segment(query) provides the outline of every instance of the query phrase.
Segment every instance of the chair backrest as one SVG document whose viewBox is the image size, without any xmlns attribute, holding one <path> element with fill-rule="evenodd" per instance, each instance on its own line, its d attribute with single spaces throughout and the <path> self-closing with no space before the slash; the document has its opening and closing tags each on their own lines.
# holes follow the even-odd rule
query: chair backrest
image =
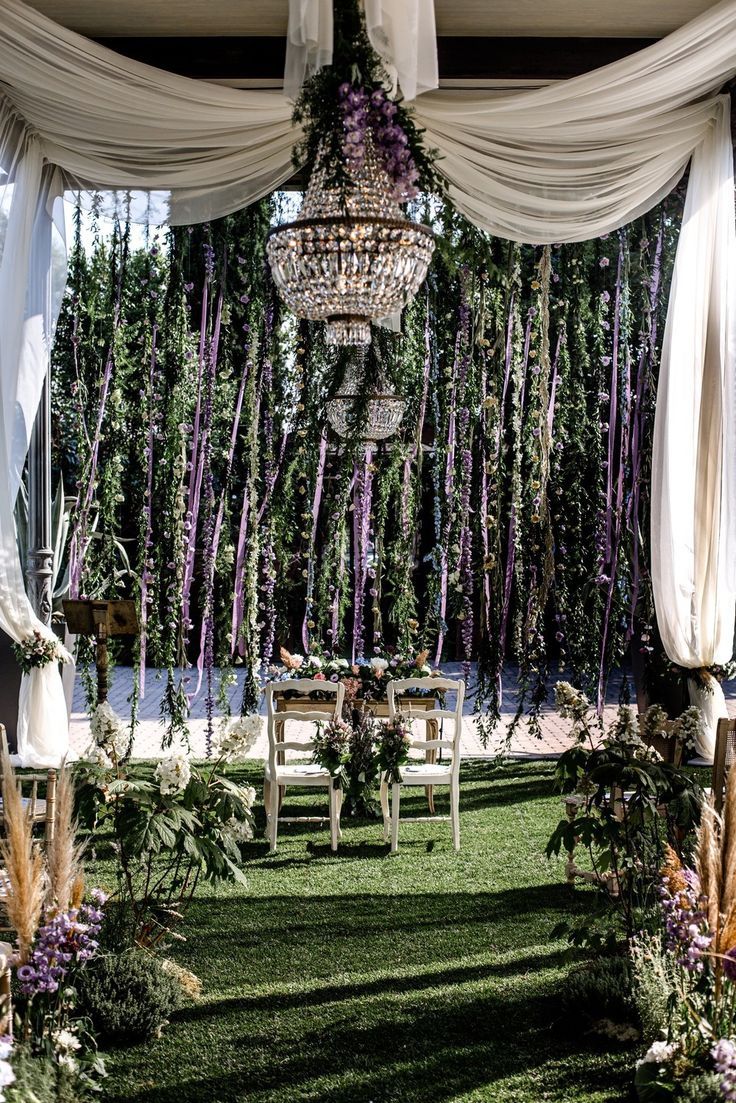
<svg viewBox="0 0 736 1103">
<path fill-rule="evenodd" d="M 724 801 L 727 777 L 728 771 L 736 761 L 736 718 L 723 718 L 718 720 L 712 777 L 712 789 L 716 811 L 721 812 Z"/>
<path fill-rule="evenodd" d="M 392 721 L 398 713 L 425 722 L 442 723 L 442 733 L 440 738 L 412 741 L 412 747 L 423 750 L 446 749 L 452 752 L 452 770 L 454 774 L 459 771 L 465 682 L 460 679 L 451 679 L 441 677 L 394 679 L 388 683 L 387 692 L 389 717 Z M 433 695 L 444 693 L 454 693 L 456 697 L 454 708 L 433 707 L 412 709 L 413 698 L 407 695 L 416 690 L 429 692 Z M 444 731 L 444 720 L 450 721 L 453 726 L 452 737 L 448 738 Z M 426 703 L 426 696 L 419 699 Z"/>
<path fill-rule="evenodd" d="M 341 717 L 345 691 L 344 684 L 305 678 L 267 684 L 265 695 L 267 708 L 267 727 L 269 746 L 269 764 L 272 774 L 276 767 L 278 754 L 291 750 L 303 753 L 313 750 L 312 739 L 278 739 L 280 734 L 286 734 L 285 724 L 290 720 L 309 723 L 328 722 Z M 309 696 L 315 693 L 329 696 L 327 701 L 310 701 Z M 303 703 L 301 708 L 289 708 L 290 698 L 299 700 Z M 280 697 L 285 708 L 276 708 Z M 302 707 L 307 703 L 314 706 L 310 708 Z"/>
<path fill-rule="evenodd" d="M 22 798 L 27 801 L 26 812 L 30 819 L 35 822 L 45 821 L 45 837 L 48 841 L 53 836 L 58 773 L 54 768 L 44 772 L 15 774 L 16 784 Z M 7 735 L 4 725 L 0 724 L 0 744 L 4 753 L 9 754 Z M 42 804 L 39 792 L 39 784 L 45 785 L 45 796 Z M 4 756 L 0 756 L 0 785 L 2 781 L 2 764 Z"/>
</svg>

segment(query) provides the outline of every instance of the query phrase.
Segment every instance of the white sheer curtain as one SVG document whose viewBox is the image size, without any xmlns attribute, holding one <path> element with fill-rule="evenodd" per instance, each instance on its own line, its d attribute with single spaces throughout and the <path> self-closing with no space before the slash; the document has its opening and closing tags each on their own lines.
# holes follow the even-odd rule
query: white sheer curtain
<svg viewBox="0 0 736 1103">
<path fill-rule="evenodd" d="M 732 654 L 736 608 L 734 576 L 736 569 L 736 430 L 736 232 L 734 228 L 734 188 L 730 117 L 725 102 L 716 123 L 694 154 L 668 314 L 658 388 L 652 468 L 652 573 L 658 624 L 668 656 L 682 666 L 695 669 L 728 662 Z M 703 671 L 688 680 L 691 702 L 702 708 L 707 727 L 697 751 L 712 762 L 717 719 L 728 715 L 721 684 Z"/>
<path fill-rule="evenodd" d="M 53 315 L 51 291 L 52 210 L 58 185 L 53 167 L 45 165 L 40 143 L 22 127 L 10 112 L 6 112 L 0 130 L 0 204 L 7 217 L 0 261 L 0 452 L 5 460 L 0 485 L 0 627 L 17 643 L 36 630 L 53 639 L 51 631 L 36 617 L 26 595 L 15 536 L 14 507 L 47 366 Z M 17 734 L 17 750 L 22 765 L 57 766 L 68 748 L 67 709 L 57 666 L 50 665 L 22 677 Z"/>
<path fill-rule="evenodd" d="M 734 264 L 733 186 L 727 98 L 714 94 L 736 70 L 736 2 L 726 0 L 658 44 L 600 70 L 552 86 L 503 97 L 426 92 L 417 103 L 418 121 L 427 129 L 427 143 L 438 148 L 454 201 L 476 224 L 505 237 L 535 243 L 585 239 L 614 229 L 655 204 L 676 182 L 692 158 L 688 204 L 681 248 L 678 252 L 662 370 L 664 406 L 658 416 L 654 461 L 662 477 L 655 488 L 661 499 L 653 549 L 660 627 L 671 658 L 695 668 L 726 652 L 725 626 L 733 621 L 734 580 L 723 564 L 735 563 L 733 477 L 735 421 L 733 415 L 734 345 L 730 304 Z M 292 148 L 299 135 L 290 122 L 290 105 L 281 94 L 230 89 L 169 74 L 122 57 L 59 26 L 17 0 L 0 0 L 0 164 L 22 187 L 14 187 L 12 217 L 0 278 L 0 420 L 8 472 L 0 505 L 0 623 L 21 635 L 30 623 L 12 534 L 13 458 L 25 454 L 28 430 L 46 368 L 44 342 L 50 328 L 24 316 L 32 245 L 42 258 L 45 202 L 57 187 L 140 190 L 154 194 L 141 218 L 184 223 L 226 215 L 274 189 L 289 175 Z M 678 393 L 683 386 L 701 405 L 685 427 L 686 441 L 661 428 L 680 417 Z M 671 477 L 681 449 L 698 458 L 699 474 L 678 491 Z M 34 721 L 33 744 L 53 728 L 50 702 Z M 679 649 L 667 633 L 670 620 L 688 646 Z M 396 6 L 374 0 L 372 10 L 395 14 Z M 677 334 L 696 334 L 684 352 Z"/>
<path fill-rule="evenodd" d="M 373 47 L 381 57 L 394 82 L 399 84 L 405 100 L 412 101 L 419 94 L 438 87 L 438 72 L 434 0 L 363 0 L 367 33 Z M 284 88 L 285 95 L 292 100 L 296 98 L 305 78 L 333 60 L 333 0 L 289 0 L 289 11 Z"/>
</svg>

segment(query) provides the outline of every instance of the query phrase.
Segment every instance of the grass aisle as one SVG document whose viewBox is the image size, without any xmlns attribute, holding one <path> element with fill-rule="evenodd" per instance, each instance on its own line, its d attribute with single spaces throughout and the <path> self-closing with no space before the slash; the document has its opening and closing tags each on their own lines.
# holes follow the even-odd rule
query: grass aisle
<svg viewBox="0 0 736 1103">
<path fill-rule="evenodd" d="M 588 891 L 565 886 L 561 862 L 547 862 L 543 847 L 562 810 L 552 791 L 552 765 L 539 763 L 496 766 L 484 763 L 464 767 L 461 794 L 462 851 L 457 856 L 450 847 L 449 824 L 402 824 L 399 855 L 388 858 L 378 824 L 344 822 L 344 838 L 337 858 L 329 853 L 327 830 L 285 824 L 276 858 L 269 860 L 262 840 L 252 843 L 248 890 L 202 891 L 189 913 L 185 930 L 188 941 L 175 949 L 177 960 L 200 975 L 205 988 L 202 1000 L 180 1012 L 158 1041 L 111 1055 L 108 1098 L 119 1103 L 393 1103 L 577 1101 L 612 1103 L 627 1099 L 631 1051 L 601 1050 L 560 1010 L 559 991 L 565 973 L 562 942 L 549 937 L 555 922 L 590 899 Z M 406 814 L 426 807 L 420 794 L 401 799 Z M 293 790 L 287 796 L 290 809 L 307 806 Z M 255 766 L 247 776 L 258 785 Z"/>
</svg>

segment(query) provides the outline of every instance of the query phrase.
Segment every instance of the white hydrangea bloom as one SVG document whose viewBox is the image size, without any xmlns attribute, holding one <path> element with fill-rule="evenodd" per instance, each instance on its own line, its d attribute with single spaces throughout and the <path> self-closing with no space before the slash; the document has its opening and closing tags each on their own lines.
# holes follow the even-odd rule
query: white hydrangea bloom
<svg viewBox="0 0 736 1103">
<path fill-rule="evenodd" d="M 8 1086 L 14 1082 L 16 1078 L 13 1070 L 10 1064 L 5 1060 L 0 1060 L 0 1101 L 4 1101 L 6 1098 L 5 1094 L 1 1089 Z"/>
<path fill-rule="evenodd" d="M 224 822 L 221 829 L 224 836 L 228 837 L 237 844 L 247 842 L 253 838 L 253 827 L 249 820 L 239 820 L 234 817 L 232 817 Z"/>
<path fill-rule="evenodd" d="M 663 1041 L 654 1041 L 644 1057 L 637 1062 L 637 1066 L 643 1064 L 650 1063 L 659 1065 L 669 1063 L 676 1052 L 677 1048 L 677 1043 L 667 1043 Z"/>
<path fill-rule="evenodd" d="M 564 718 L 579 719 L 591 708 L 590 703 L 586 695 L 572 686 L 568 681 L 558 681 L 555 686 L 555 704 L 560 714 Z"/>
<path fill-rule="evenodd" d="M 160 784 L 160 791 L 162 795 L 172 795 L 184 790 L 188 784 L 191 777 L 191 768 L 189 760 L 185 755 L 180 753 L 171 755 L 159 762 L 156 768 L 155 775 Z"/>
<path fill-rule="evenodd" d="M 379 656 L 375 656 L 370 659 L 370 664 L 373 670 L 383 672 L 388 668 L 389 664 L 388 660 Z"/>
<path fill-rule="evenodd" d="M 130 743 L 130 735 L 127 723 L 115 713 L 107 700 L 97 706 L 91 720 L 90 727 L 94 742 L 93 747 L 101 748 L 107 756 L 112 755 L 120 760 L 127 753 Z"/>
<path fill-rule="evenodd" d="M 229 761 L 238 761 L 244 759 L 255 744 L 262 732 L 262 723 L 259 714 L 251 714 L 235 719 L 225 720 L 222 724 L 216 740 L 216 752 L 219 757 L 223 757 Z"/>
</svg>

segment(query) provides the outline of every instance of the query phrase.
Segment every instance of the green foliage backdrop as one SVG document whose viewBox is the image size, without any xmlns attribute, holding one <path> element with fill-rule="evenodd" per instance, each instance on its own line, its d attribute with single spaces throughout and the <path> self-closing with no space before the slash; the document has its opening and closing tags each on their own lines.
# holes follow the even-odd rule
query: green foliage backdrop
<svg viewBox="0 0 736 1103">
<path fill-rule="evenodd" d="M 217 707 L 212 669 L 246 664 L 245 709 L 253 705 L 259 671 L 285 646 L 301 651 L 315 645 L 348 655 L 427 646 L 433 660 L 479 660 L 479 709 L 493 721 L 502 664 L 515 663 L 532 719 L 545 696 L 549 662 L 560 662 L 587 690 L 603 695 L 607 672 L 634 641 L 637 650 L 650 648 L 652 614 L 647 551 L 649 466 L 659 350 L 680 211 L 675 195 L 640 221 L 600 241 L 535 249 L 490 239 L 442 204 L 419 204 L 417 214 L 434 222 L 440 240 L 428 282 L 405 313 L 402 336 L 377 331 L 365 365 L 369 381 L 383 372 L 407 401 L 401 430 L 373 452 L 361 445 L 359 428 L 343 442 L 328 427 L 325 409 L 347 366 L 347 354 L 325 347 L 320 326 L 297 322 L 279 303 L 265 264 L 264 241 L 281 199 L 273 198 L 212 225 L 170 231 L 163 242 L 132 250 L 130 227 L 121 223 L 106 237 L 93 216 L 91 248 L 81 218 L 53 362 L 54 463 L 74 495 L 70 557 L 72 594 L 136 596 L 144 626 L 137 660 L 169 671 L 165 707 L 169 738 L 184 727 L 188 697 L 201 683 L 211 714 Z"/>
</svg>

